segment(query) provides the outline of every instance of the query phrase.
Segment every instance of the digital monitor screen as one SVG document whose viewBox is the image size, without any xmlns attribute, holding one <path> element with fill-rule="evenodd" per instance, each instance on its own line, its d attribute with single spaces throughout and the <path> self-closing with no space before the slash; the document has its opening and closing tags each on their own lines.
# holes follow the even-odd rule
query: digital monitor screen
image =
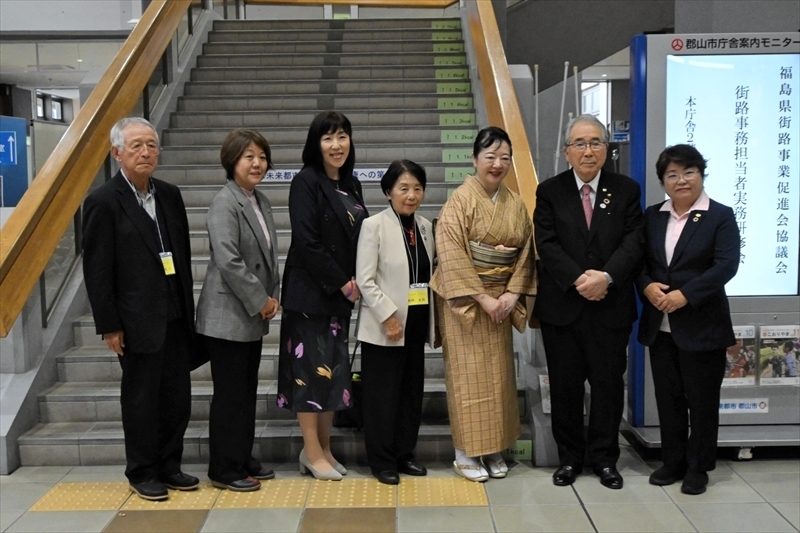
<svg viewBox="0 0 800 533">
<path fill-rule="evenodd" d="M 707 160 L 705 190 L 711 198 L 732 208 L 739 226 L 742 242 L 738 274 L 726 287 L 728 296 L 777 296 L 798 294 L 798 265 L 800 258 L 800 54 L 728 54 L 710 55 L 666 55 L 666 145 L 684 143 L 694 145 Z"/>
</svg>

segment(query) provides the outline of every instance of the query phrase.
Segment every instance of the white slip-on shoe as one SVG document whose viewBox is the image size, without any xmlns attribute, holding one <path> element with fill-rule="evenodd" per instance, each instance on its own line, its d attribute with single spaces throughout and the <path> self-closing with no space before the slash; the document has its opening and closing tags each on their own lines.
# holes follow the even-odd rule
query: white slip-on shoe
<svg viewBox="0 0 800 533">
<path fill-rule="evenodd" d="M 489 479 L 489 475 L 485 468 L 480 463 L 476 465 L 471 465 L 460 464 L 455 460 L 453 464 L 455 472 L 470 481 L 481 482 L 485 481 Z"/>
<path fill-rule="evenodd" d="M 488 473 L 489 477 L 494 478 L 505 478 L 508 473 L 508 466 L 499 454 L 491 454 L 493 455 L 482 456 L 481 461 Z"/>
</svg>

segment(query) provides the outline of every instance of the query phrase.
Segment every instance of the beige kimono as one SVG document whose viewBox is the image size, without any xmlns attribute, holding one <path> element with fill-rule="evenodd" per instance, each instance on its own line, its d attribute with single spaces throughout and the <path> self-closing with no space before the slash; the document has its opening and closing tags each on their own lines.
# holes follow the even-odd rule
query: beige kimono
<svg viewBox="0 0 800 533">
<path fill-rule="evenodd" d="M 532 221 L 519 195 L 500 185 L 495 204 L 476 178 L 470 176 L 453 194 L 441 210 L 436 232 L 436 239 L 439 264 L 429 285 L 443 301 L 437 307 L 443 346 L 449 417 L 454 446 L 472 457 L 498 452 L 510 446 L 520 436 L 520 426 L 511 328 L 513 324 L 522 333 L 526 322 L 525 296 L 521 297 L 509 318 L 500 324 L 495 324 L 470 295 L 485 293 L 496 298 L 506 292 L 535 295 L 535 269 L 533 261 Z M 484 284 L 479 277 L 472 260 L 469 241 L 519 248 L 519 254 L 511 276 L 506 283 Z"/>
</svg>

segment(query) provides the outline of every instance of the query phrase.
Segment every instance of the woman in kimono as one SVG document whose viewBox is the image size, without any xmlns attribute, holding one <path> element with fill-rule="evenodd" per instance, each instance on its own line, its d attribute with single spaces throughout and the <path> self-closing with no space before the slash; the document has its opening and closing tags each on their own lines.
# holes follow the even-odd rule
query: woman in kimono
<svg viewBox="0 0 800 533">
<path fill-rule="evenodd" d="M 475 140 L 473 152 L 474 176 L 468 176 L 443 207 L 438 222 L 436 237 L 439 264 L 430 285 L 440 298 L 437 308 L 443 344 L 449 417 L 455 450 L 454 470 L 472 482 L 505 477 L 509 471 L 499 452 L 511 445 L 521 435 L 512 344 L 512 324 L 522 333 L 526 323 L 525 299 L 519 296 L 535 294 L 531 218 L 520 196 L 502 184 L 511 164 L 512 148 L 507 132 L 494 126 L 480 130 Z"/>
</svg>

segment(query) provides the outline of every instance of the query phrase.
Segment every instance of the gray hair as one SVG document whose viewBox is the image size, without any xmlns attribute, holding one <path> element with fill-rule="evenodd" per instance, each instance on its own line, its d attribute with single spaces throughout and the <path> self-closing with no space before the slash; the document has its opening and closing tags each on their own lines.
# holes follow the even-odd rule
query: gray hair
<svg viewBox="0 0 800 533">
<path fill-rule="evenodd" d="M 125 139 L 124 130 L 130 126 L 139 124 L 149 127 L 155 135 L 157 143 L 159 140 L 158 133 L 153 125 L 146 119 L 139 117 L 127 117 L 121 119 L 115 123 L 110 132 L 110 140 L 112 145 L 120 150 L 124 148 Z"/>
<path fill-rule="evenodd" d="M 597 126 L 601 132 L 601 141 L 605 143 L 609 142 L 609 137 L 608 132 L 604 124 L 599 121 L 596 116 L 589 114 L 582 114 L 570 120 L 565 127 L 562 140 L 563 146 L 565 149 L 570 143 L 571 132 L 575 125 L 579 123 L 588 123 Z"/>
</svg>

